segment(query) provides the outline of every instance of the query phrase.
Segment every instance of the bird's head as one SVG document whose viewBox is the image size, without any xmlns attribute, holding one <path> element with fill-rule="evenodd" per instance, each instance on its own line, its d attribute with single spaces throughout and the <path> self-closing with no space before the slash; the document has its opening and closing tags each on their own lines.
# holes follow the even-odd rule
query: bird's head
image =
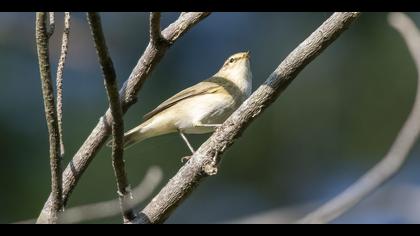
<svg viewBox="0 0 420 236">
<path fill-rule="evenodd" d="M 216 75 L 224 77 L 229 79 L 235 77 L 248 77 L 247 74 L 250 74 L 250 55 L 249 51 L 247 52 L 240 52 L 233 55 L 228 58 L 224 63 L 222 67 L 218 72 Z"/>
</svg>

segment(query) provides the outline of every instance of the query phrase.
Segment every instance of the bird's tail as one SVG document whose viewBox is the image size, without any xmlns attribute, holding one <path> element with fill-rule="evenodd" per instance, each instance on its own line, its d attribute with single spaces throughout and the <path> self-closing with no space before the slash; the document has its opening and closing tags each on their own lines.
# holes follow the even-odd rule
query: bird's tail
<svg viewBox="0 0 420 236">
<path fill-rule="evenodd" d="M 142 132 L 143 127 L 145 127 L 142 125 L 140 125 L 130 130 L 125 133 L 123 139 L 123 143 L 124 149 L 126 149 L 132 145 L 138 142 L 140 142 L 147 138 L 146 134 Z M 108 147 L 112 147 L 112 140 L 107 143 L 107 145 Z"/>
</svg>

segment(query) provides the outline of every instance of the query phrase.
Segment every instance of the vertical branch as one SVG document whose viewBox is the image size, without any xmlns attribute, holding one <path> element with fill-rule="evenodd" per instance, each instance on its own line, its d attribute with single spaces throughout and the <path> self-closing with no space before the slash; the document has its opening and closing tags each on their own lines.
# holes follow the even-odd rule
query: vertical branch
<svg viewBox="0 0 420 236">
<path fill-rule="evenodd" d="M 337 218 L 352 208 L 371 193 L 396 174 L 400 169 L 406 160 L 410 151 L 414 145 L 420 133 L 420 33 L 413 22 L 405 14 L 399 13 L 390 13 L 389 18 L 390 24 L 399 32 L 404 39 L 415 62 L 418 75 L 417 89 L 415 101 L 411 111 L 406 121 L 397 136 L 389 151 L 384 158 L 356 182 L 340 194 L 303 218 L 297 223 L 327 223 Z"/>
<path fill-rule="evenodd" d="M 58 125 L 60 140 L 60 156 L 63 157 L 65 150 L 64 148 L 63 135 L 62 119 L 63 115 L 62 102 L 63 92 L 63 74 L 64 66 L 68 50 L 68 44 L 70 29 L 70 13 L 65 11 L 64 22 L 64 33 L 63 31 L 61 50 L 56 76 L 57 96 L 57 109 Z"/>
<path fill-rule="evenodd" d="M 99 14 L 91 12 L 88 15 L 88 19 L 100 63 L 103 73 L 110 106 L 111 113 L 113 118 L 112 125 L 113 142 L 112 147 L 112 161 L 117 183 L 118 192 L 121 208 L 123 215 L 124 222 L 128 222 L 134 218 L 134 212 L 128 207 L 128 202 L 130 198 L 130 189 L 125 168 L 123 156 L 123 136 L 124 130 L 122 114 L 123 114 L 120 102 L 118 88 L 116 79 L 116 75 L 111 58 L 108 51 L 102 28 Z"/>
<path fill-rule="evenodd" d="M 55 14 L 54 12 L 50 12 L 48 13 L 49 17 L 49 27 L 47 29 L 47 37 L 50 38 L 54 32 L 55 28 Z"/>
<path fill-rule="evenodd" d="M 157 44 L 162 41 L 163 38 L 162 37 L 160 27 L 160 12 L 151 12 L 150 15 L 150 40 L 152 43 L 153 44 Z"/>
<path fill-rule="evenodd" d="M 50 157 L 51 177 L 52 199 L 52 213 L 47 220 L 47 223 L 53 223 L 57 222 L 57 217 L 62 205 L 62 188 L 61 167 L 61 163 L 59 149 L 59 137 L 58 124 L 54 101 L 54 97 L 50 69 L 48 43 L 48 34 L 46 24 L 46 12 L 40 12 L 36 14 L 36 40 L 38 57 L 40 74 L 44 104 L 45 113 L 49 137 L 49 151 Z"/>
</svg>

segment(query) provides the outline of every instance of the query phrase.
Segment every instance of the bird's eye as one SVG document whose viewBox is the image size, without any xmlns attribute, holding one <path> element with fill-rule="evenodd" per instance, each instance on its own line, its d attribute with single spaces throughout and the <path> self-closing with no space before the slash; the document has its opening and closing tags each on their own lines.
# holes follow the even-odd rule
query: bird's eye
<svg viewBox="0 0 420 236">
<path fill-rule="evenodd" d="M 229 63 L 230 63 L 234 62 L 234 58 L 230 58 Z"/>
</svg>

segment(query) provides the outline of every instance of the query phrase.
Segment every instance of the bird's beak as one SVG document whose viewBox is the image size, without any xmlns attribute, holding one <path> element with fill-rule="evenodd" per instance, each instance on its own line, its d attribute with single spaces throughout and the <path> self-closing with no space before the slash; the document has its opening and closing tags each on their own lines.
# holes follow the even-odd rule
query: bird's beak
<svg viewBox="0 0 420 236">
<path fill-rule="evenodd" d="M 245 57 L 249 59 L 250 59 L 251 55 L 250 56 L 250 51 L 248 51 L 245 53 Z"/>
</svg>

